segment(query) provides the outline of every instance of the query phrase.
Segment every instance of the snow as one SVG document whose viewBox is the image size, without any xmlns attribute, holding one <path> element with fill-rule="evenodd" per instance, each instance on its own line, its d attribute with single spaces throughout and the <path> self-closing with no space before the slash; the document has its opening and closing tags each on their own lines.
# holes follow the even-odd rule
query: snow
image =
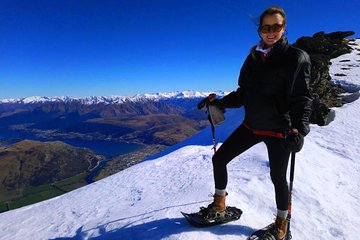
<svg viewBox="0 0 360 240">
<path fill-rule="evenodd" d="M 211 132 L 209 127 L 204 131 L 156 156 L 107 178 L 53 199 L 0 214 L 0 239 L 102 239 L 229 239 L 243 239 L 254 230 L 262 227 L 272 222 L 276 211 L 273 186 L 270 179 L 267 153 L 264 144 L 259 144 L 237 157 L 228 165 L 229 179 L 227 204 L 236 206 L 242 209 L 244 213 L 240 220 L 223 225 L 204 229 L 192 228 L 181 215 L 180 211 L 190 212 L 197 211 L 200 206 L 205 206 L 213 200 L 207 195 L 214 191 L 211 158 L 213 153 L 211 142 Z M 293 239 L 358 239 L 358 228 L 360 224 L 360 165 L 358 161 L 360 156 L 360 100 L 335 109 L 336 119 L 328 125 L 323 127 L 312 125 L 303 149 L 297 156 L 294 182 L 292 228 Z M 349 77 L 337 78 L 338 82 L 360 88 L 360 69 L 358 64 L 360 57 L 355 49 L 351 54 L 334 59 L 332 67 L 337 67 L 334 72 L 346 71 Z M 221 142 L 239 125 L 242 115 L 241 109 L 227 112 L 225 122 L 215 130 Z M 339 66 L 350 62 L 338 62 L 345 57 L 351 59 L 353 66 L 345 71 Z"/>
<path fill-rule="evenodd" d="M 159 101 L 159 100 L 178 99 L 194 98 L 207 97 L 211 93 L 215 93 L 219 96 L 223 96 L 227 93 L 222 91 L 208 92 L 203 92 L 186 90 L 181 92 L 179 91 L 164 93 L 142 94 L 138 94 L 134 96 L 118 96 L 114 95 L 110 96 L 92 96 L 80 98 L 81 97 L 68 97 L 70 96 L 54 97 L 51 98 L 47 97 L 35 96 L 23 98 L 9 99 L 0 99 L 0 104 L 5 103 L 32 104 L 38 103 L 53 102 L 67 102 L 78 101 L 82 103 L 87 105 L 96 104 L 121 104 L 127 102 L 137 102 L 142 101 L 145 99 Z"/>
<path fill-rule="evenodd" d="M 360 79 L 360 71 L 354 71 L 351 69 L 360 67 L 360 49 L 358 44 L 360 40 L 356 40 L 357 46 L 350 46 L 354 49 L 353 53 L 341 55 L 340 57 L 330 60 L 332 64 L 329 71 L 333 83 L 342 85 L 343 88 L 350 92 L 355 92 L 360 90 L 360 87 L 358 83 L 358 79 Z M 340 74 L 340 76 L 336 75 Z"/>
</svg>

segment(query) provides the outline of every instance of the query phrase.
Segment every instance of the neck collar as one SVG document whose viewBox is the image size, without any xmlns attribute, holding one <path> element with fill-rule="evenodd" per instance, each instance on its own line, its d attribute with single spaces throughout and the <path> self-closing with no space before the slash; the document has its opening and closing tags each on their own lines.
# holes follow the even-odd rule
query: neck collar
<svg viewBox="0 0 360 240">
<path fill-rule="evenodd" d="M 266 48 L 265 49 L 265 45 L 263 41 L 261 39 L 256 46 L 256 49 L 255 50 L 264 54 L 264 56 L 268 56 L 271 52 L 272 51 L 272 47 Z"/>
</svg>

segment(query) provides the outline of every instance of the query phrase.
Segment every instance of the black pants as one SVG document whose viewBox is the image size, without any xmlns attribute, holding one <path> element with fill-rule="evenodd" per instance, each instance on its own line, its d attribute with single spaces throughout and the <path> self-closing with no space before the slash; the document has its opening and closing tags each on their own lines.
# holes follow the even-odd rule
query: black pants
<svg viewBox="0 0 360 240">
<path fill-rule="evenodd" d="M 226 189 L 228 179 L 227 172 L 227 164 L 234 158 L 259 142 L 263 142 L 266 144 L 268 152 L 271 179 L 274 185 L 275 191 L 275 197 L 278 210 L 287 210 L 288 206 L 288 188 L 286 176 L 288 163 L 290 152 L 284 148 L 285 140 L 273 137 L 255 135 L 248 129 L 241 125 L 241 126 L 232 133 L 221 146 L 212 158 L 215 183 L 215 188 L 220 189 Z"/>
</svg>

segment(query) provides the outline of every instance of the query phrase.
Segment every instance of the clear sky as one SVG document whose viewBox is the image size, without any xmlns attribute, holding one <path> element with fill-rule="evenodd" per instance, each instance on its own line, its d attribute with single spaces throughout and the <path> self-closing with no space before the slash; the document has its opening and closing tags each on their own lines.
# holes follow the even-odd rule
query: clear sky
<svg viewBox="0 0 360 240">
<path fill-rule="evenodd" d="M 267 6 L 278 5 L 284 8 L 288 16 L 287 36 L 291 44 L 300 36 L 310 36 L 319 31 L 331 32 L 341 30 L 352 30 L 356 32 L 355 37 L 360 37 L 360 0 L 339 1 L 335 0 L 320 1 L 310 0 L 255 1 L 235 0 L 30 0 L 0 0 L 0 98 L 13 98 L 33 96 L 89 96 L 132 95 L 140 93 L 149 93 L 190 90 L 205 91 L 222 90 L 227 91 L 236 89 L 238 73 L 249 50 L 259 39 L 254 21 Z"/>
</svg>

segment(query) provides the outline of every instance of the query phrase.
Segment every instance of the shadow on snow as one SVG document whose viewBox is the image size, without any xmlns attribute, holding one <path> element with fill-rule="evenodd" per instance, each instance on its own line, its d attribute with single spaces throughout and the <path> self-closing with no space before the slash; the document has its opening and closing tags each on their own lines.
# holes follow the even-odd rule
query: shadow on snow
<svg viewBox="0 0 360 240">
<path fill-rule="evenodd" d="M 153 213 L 159 212 L 179 206 L 170 206 L 142 214 L 124 218 L 120 218 L 106 223 L 90 229 L 84 230 L 82 226 L 76 231 L 76 235 L 72 237 L 63 237 L 52 239 L 53 240 L 78 240 L 82 239 L 101 240 L 109 240 L 124 239 L 128 240 L 149 239 L 163 239 L 178 234 L 189 232 L 209 232 L 218 235 L 227 235 L 248 236 L 255 230 L 249 227 L 236 224 L 241 220 L 221 225 L 205 228 L 196 228 L 189 225 L 185 218 L 164 218 L 146 222 L 146 220 L 151 218 Z M 135 219 L 124 224 L 121 224 L 122 221 L 130 220 L 131 219 Z M 195 203 L 188 203 L 180 206 L 191 205 Z M 92 232 L 99 236 L 91 237 Z M 206 202 L 208 201 L 201 201 L 196 204 Z M 110 227 L 113 225 L 112 229 L 109 231 L 109 225 Z M 136 222 L 141 222 L 140 224 L 136 224 Z"/>
<path fill-rule="evenodd" d="M 129 240 L 148 239 L 152 239 L 156 240 L 166 238 L 172 235 L 184 233 L 189 232 L 210 232 L 217 235 L 230 235 L 247 236 L 251 234 L 255 229 L 246 226 L 236 225 L 230 223 L 222 225 L 205 228 L 195 228 L 189 225 L 184 218 L 163 218 L 133 226 L 124 226 L 107 232 L 105 228 L 108 224 L 105 224 L 99 227 L 91 230 L 98 230 L 98 235 L 100 236 L 86 238 L 86 239 L 97 240 L 108 240 L 125 239 Z M 72 237 L 57 238 L 52 240 L 78 240 L 83 239 L 86 234 L 80 227 L 76 232 L 76 236 Z"/>
</svg>

